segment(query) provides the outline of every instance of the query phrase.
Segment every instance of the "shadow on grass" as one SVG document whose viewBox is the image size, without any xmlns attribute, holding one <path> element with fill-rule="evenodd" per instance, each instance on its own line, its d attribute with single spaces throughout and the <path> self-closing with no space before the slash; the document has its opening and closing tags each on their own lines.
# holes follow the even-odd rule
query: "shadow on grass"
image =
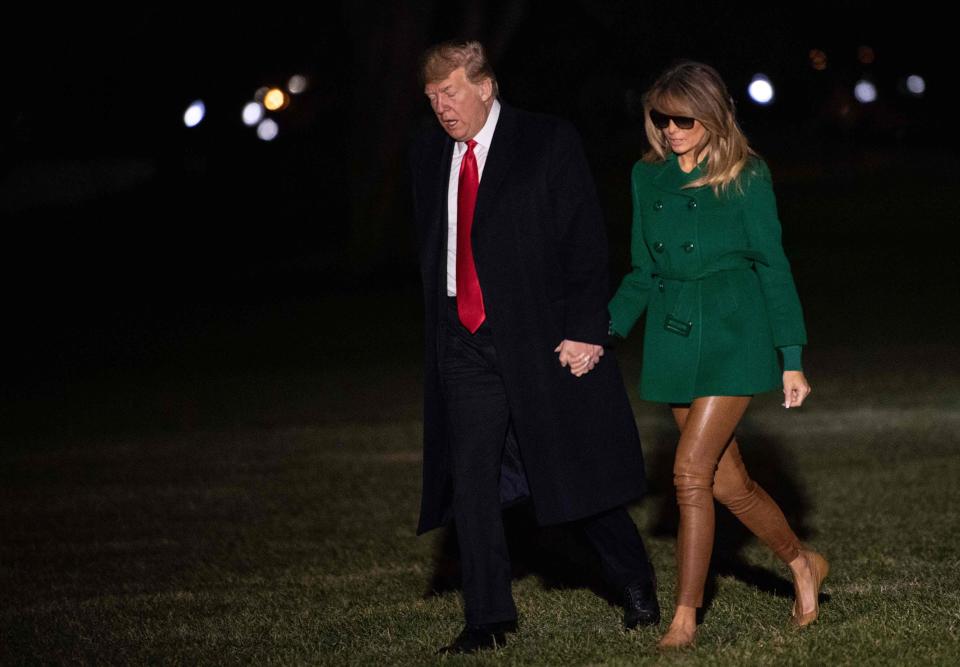
<svg viewBox="0 0 960 667">
<path fill-rule="evenodd" d="M 530 503 L 523 503 L 504 510 L 504 527 L 509 547 L 514 580 L 532 576 L 537 577 L 546 590 L 586 588 L 611 604 L 620 604 L 617 594 L 604 581 L 598 556 L 582 531 L 574 525 L 564 525 L 541 527 L 537 524 Z M 454 525 L 442 529 L 442 536 L 436 541 L 433 572 L 423 596 L 427 598 L 460 589 L 459 549 Z"/>
</svg>

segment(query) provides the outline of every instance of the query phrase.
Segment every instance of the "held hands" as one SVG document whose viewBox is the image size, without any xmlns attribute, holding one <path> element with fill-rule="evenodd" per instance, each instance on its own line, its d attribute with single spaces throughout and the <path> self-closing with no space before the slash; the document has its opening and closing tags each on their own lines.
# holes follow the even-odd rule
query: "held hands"
<svg viewBox="0 0 960 667">
<path fill-rule="evenodd" d="M 785 401 L 782 405 L 786 408 L 795 407 L 800 407 L 805 399 L 811 392 L 811 388 L 806 379 L 803 371 L 783 371 L 783 392 L 785 397 Z"/>
<path fill-rule="evenodd" d="M 561 367 L 569 367 L 572 374 L 579 378 L 594 368 L 604 353 L 603 346 L 564 339 L 553 351 L 559 354 L 559 359 Z"/>
</svg>

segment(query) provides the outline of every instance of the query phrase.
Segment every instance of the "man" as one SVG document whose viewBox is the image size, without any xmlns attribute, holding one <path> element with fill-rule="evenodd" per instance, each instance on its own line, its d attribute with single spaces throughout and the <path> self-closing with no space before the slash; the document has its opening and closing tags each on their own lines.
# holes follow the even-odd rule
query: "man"
<svg viewBox="0 0 960 667">
<path fill-rule="evenodd" d="M 640 441 L 620 374 L 611 354 L 597 366 L 607 334 L 608 283 L 606 241 L 598 199 L 580 142 L 572 125 L 552 117 L 524 112 L 499 102 L 496 79 L 479 42 L 447 42 L 428 49 L 422 63 L 423 88 L 440 126 L 418 138 L 412 153 L 414 204 L 425 298 L 426 341 L 423 489 L 418 535 L 454 519 L 460 548 L 466 626 L 445 652 L 471 652 L 504 644 L 506 632 L 515 631 L 517 615 L 511 591 L 511 569 L 501 516 L 502 506 L 528 498 L 540 525 L 577 521 L 597 550 L 606 579 L 624 596 L 626 627 L 660 621 L 653 573 L 641 538 L 623 505 L 646 490 Z"/>
</svg>

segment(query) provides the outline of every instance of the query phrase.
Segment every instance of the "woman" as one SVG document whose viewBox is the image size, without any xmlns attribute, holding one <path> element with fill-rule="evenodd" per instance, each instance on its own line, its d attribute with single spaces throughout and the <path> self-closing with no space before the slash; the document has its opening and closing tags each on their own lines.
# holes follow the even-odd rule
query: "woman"
<svg viewBox="0 0 960 667">
<path fill-rule="evenodd" d="M 726 506 L 791 569 L 796 597 L 790 622 L 801 628 L 818 618 L 818 592 L 829 567 L 824 557 L 803 547 L 773 500 L 747 475 L 734 432 L 753 395 L 783 386 L 785 408 L 800 407 L 811 390 L 801 368 L 801 352 L 806 336 L 801 306 L 780 240 L 780 228 L 768 166 L 753 152 L 735 119 L 733 101 L 718 73 L 711 66 L 683 61 L 664 72 L 644 97 L 645 129 L 651 148 L 632 171 L 632 266 L 609 305 L 612 335 L 626 336 L 643 312 L 647 311 L 640 395 L 643 399 L 670 403 L 680 434 L 674 465 L 674 481 L 680 513 L 677 547 L 678 581 L 675 614 L 669 629 L 658 645 L 663 648 L 692 645 L 714 538 L 714 498 Z"/>
</svg>

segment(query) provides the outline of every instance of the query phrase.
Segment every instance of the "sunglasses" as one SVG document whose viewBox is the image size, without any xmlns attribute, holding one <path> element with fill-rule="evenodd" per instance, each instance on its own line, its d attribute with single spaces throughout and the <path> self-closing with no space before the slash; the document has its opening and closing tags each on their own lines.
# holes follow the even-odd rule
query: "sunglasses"
<svg viewBox="0 0 960 667">
<path fill-rule="evenodd" d="M 680 116 L 664 114 L 654 109 L 650 109 L 649 114 L 651 120 L 655 127 L 662 130 L 667 128 L 671 119 L 678 129 L 688 130 L 693 128 L 695 120 L 693 117 Z"/>
</svg>

